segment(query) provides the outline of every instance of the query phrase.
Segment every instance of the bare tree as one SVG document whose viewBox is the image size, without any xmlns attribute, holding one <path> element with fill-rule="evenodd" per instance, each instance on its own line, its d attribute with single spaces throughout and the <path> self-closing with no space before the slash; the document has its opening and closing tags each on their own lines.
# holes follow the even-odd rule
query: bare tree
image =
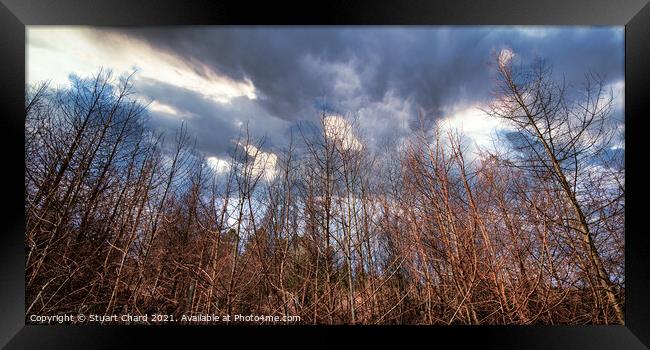
<svg viewBox="0 0 650 350">
<path fill-rule="evenodd" d="M 566 84 L 555 82 L 550 65 L 540 60 L 528 67 L 516 66 L 511 58 L 497 57 L 497 75 L 496 100 L 488 112 L 492 116 L 504 119 L 517 129 L 514 140 L 515 152 L 509 159 L 509 164 L 525 170 L 543 184 L 551 184 L 545 189 L 565 200 L 573 215 L 555 219 L 579 235 L 584 247 L 580 255 L 590 261 L 594 287 L 605 294 L 618 322 L 624 323 L 623 308 L 620 295 L 604 265 L 602 255 L 596 244 L 597 232 L 592 218 L 588 216 L 593 204 L 584 194 L 589 191 L 582 182 L 595 170 L 593 164 L 598 156 L 607 151 L 611 147 L 612 133 L 611 125 L 613 94 L 606 91 L 602 78 L 595 74 L 587 74 L 584 86 L 575 94 L 568 96 Z"/>
<path fill-rule="evenodd" d="M 322 115 L 317 123 L 300 126 L 298 138 L 292 135 L 286 146 L 268 145 L 243 126 L 227 159 L 212 159 L 198 152 L 184 123 L 172 138 L 152 132 L 147 124 L 147 108 L 135 98 L 131 75 L 116 78 L 104 70 L 89 79 L 75 78 L 68 87 L 53 88 L 46 84 L 27 87 L 25 148 L 26 284 L 27 313 L 165 314 L 176 317 L 215 314 L 255 314 L 299 317 L 304 324 L 603 324 L 623 323 L 624 267 L 624 172 L 622 151 L 611 148 L 617 136 L 612 119 L 612 96 L 606 94 L 604 81 L 595 74 L 588 75 L 586 85 L 575 91 L 554 79 L 549 66 L 539 62 L 530 67 L 515 66 L 512 55 L 497 61 L 495 99 L 487 113 L 508 123 L 515 131 L 507 135 L 509 144 L 500 151 L 480 150 L 476 154 L 468 149 L 462 134 L 425 117 L 409 134 L 387 140 L 381 148 L 370 145 L 354 117 Z"/>
</svg>

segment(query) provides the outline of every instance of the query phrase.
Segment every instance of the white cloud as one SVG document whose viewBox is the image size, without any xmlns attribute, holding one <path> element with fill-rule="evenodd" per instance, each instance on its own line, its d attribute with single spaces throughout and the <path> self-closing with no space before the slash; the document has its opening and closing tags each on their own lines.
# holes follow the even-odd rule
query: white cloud
<svg viewBox="0 0 650 350">
<path fill-rule="evenodd" d="M 325 137 L 335 142 L 344 150 L 349 150 L 358 151 L 362 149 L 362 145 L 353 133 L 351 125 L 341 116 L 327 116 L 323 119 L 324 127 Z"/>
<path fill-rule="evenodd" d="M 205 158 L 209 167 L 213 169 L 213 171 L 217 174 L 227 173 L 231 169 L 230 162 L 226 160 L 224 160 L 213 156 Z"/>
<path fill-rule="evenodd" d="M 499 65 L 501 67 L 507 66 L 509 62 L 515 57 L 515 53 L 510 49 L 509 48 L 505 48 L 500 51 L 498 59 Z"/>
<path fill-rule="evenodd" d="M 149 110 L 155 112 L 164 114 L 172 116 L 179 116 L 183 114 L 170 105 L 164 104 L 154 100 L 148 106 Z"/>
<path fill-rule="evenodd" d="M 622 112 L 624 111 L 625 91 L 625 83 L 623 79 L 612 82 L 612 83 L 605 86 L 606 91 L 611 89 L 614 95 L 614 99 L 613 104 L 614 109 Z"/>
<path fill-rule="evenodd" d="M 501 119 L 491 117 L 481 110 L 481 105 L 459 105 L 451 108 L 445 117 L 438 121 L 438 125 L 444 130 L 459 132 L 461 133 L 472 142 L 474 146 L 482 148 L 491 148 L 494 144 L 497 132 L 510 129 Z"/>
<path fill-rule="evenodd" d="M 625 149 L 624 135 L 625 127 L 624 121 L 625 99 L 625 83 L 623 79 L 621 79 L 605 86 L 607 92 L 610 88 L 614 95 L 613 108 L 614 117 L 621 118 L 620 120 L 615 120 L 616 135 L 615 135 L 611 149 Z"/>
<path fill-rule="evenodd" d="M 173 106 L 154 100 L 148 103 L 148 110 L 155 113 L 155 117 L 162 117 L 180 119 L 190 119 L 197 116 L 194 114 L 186 111 L 180 110 Z M 144 101 L 148 100 L 147 98 L 143 98 Z"/>
<path fill-rule="evenodd" d="M 239 145 L 243 146 L 249 156 L 253 158 L 253 161 L 250 169 L 252 177 L 257 178 L 255 177 L 261 176 L 268 181 L 271 181 L 277 176 L 278 172 L 276 165 L 277 165 L 277 155 L 273 153 L 269 152 L 265 152 L 252 145 Z"/>
<path fill-rule="evenodd" d="M 142 77 L 169 84 L 196 92 L 218 103 L 230 103 L 232 99 L 242 96 L 252 99 L 257 99 L 256 88 L 250 80 L 236 81 L 220 74 L 197 62 L 188 63 L 173 55 L 157 50 L 138 40 L 114 33 L 104 33 L 100 41 L 92 29 L 85 27 L 27 26 L 27 81 L 31 83 L 45 80 L 49 80 L 58 85 L 68 85 L 68 77 L 71 72 L 84 76 L 96 73 L 100 67 L 113 70 L 117 74 L 131 73 L 135 68 L 139 69 L 136 77 Z M 200 75 L 197 71 L 204 72 Z"/>
</svg>

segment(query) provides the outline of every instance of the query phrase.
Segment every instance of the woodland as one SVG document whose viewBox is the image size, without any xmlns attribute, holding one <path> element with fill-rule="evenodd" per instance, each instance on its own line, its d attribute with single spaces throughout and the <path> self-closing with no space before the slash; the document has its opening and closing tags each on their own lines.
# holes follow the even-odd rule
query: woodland
<svg viewBox="0 0 650 350">
<path fill-rule="evenodd" d="M 493 100 L 484 113 L 511 127 L 504 146 L 469 152 L 462 131 L 443 128 L 432 118 L 419 118 L 410 135 L 370 148 L 354 117 L 322 115 L 290 135 L 285 148 L 266 151 L 264 137 L 253 137 L 243 125 L 239 135 L 233 135 L 232 152 L 222 168 L 211 167 L 206 156 L 197 151 L 191 134 L 181 127 L 175 135 L 158 133 L 148 127 L 148 107 L 137 99 L 132 76 L 116 77 L 106 71 L 72 80 L 69 87 L 53 87 L 46 83 L 27 85 L 25 109 L 25 263 L 26 315 L 95 314 L 163 314 L 175 317 L 220 314 L 299 316 L 299 324 L 526 324 L 622 324 L 624 320 L 624 152 L 614 152 L 614 140 L 621 136 L 613 121 L 614 97 L 598 74 L 587 73 L 583 84 L 571 86 L 556 77 L 550 64 L 540 59 L 527 66 L 494 60 Z"/>
</svg>

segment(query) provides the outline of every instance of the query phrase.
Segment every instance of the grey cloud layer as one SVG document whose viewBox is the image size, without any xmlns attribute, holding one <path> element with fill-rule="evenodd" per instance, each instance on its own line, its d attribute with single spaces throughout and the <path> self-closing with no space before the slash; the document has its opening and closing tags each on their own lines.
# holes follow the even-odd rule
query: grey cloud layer
<svg viewBox="0 0 650 350">
<path fill-rule="evenodd" d="M 156 48 L 173 54 L 195 65 L 198 74 L 206 74 L 203 67 L 236 80 L 250 79 L 257 89 L 258 101 L 239 97 L 230 105 L 221 105 L 175 87 L 144 82 L 140 84 L 145 93 L 180 110 L 184 110 L 196 115 L 192 122 L 201 148 L 214 154 L 223 153 L 239 129 L 233 120 L 250 121 L 254 132 L 266 133 L 271 144 L 279 142 L 291 124 L 301 120 L 314 120 L 322 109 L 345 114 L 356 114 L 371 138 L 376 138 L 404 127 L 405 120 L 412 119 L 420 109 L 433 118 L 440 117 L 449 107 L 457 104 L 483 102 L 490 98 L 491 80 L 488 64 L 494 52 L 506 47 L 512 48 L 524 61 L 538 56 L 548 58 L 558 72 L 564 73 L 568 81 L 577 83 L 586 71 L 591 70 L 604 74 L 610 81 L 623 79 L 624 52 L 622 28 L 535 28 L 519 29 L 503 27 L 411 27 L 311 28 L 266 28 L 177 27 L 109 30 L 141 40 Z M 171 122 L 156 117 L 160 128 Z"/>
</svg>

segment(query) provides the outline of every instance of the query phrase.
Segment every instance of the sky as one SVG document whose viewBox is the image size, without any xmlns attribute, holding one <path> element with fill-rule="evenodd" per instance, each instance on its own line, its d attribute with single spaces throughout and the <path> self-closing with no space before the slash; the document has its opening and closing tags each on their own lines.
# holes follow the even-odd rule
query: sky
<svg viewBox="0 0 650 350">
<path fill-rule="evenodd" d="M 183 122 L 196 140 L 196 145 L 215 169 L 228 169 L 227 157 L 242 126 L 247 125 L 253 137 L 265 137 L 263 149 L 257 150 L 262 159 L 275 159 L 275 153 L 286 144 L 290 133 L 304 123 L 316 122 L 323 113 L 355 118 L 367 147 L 379 147 L 385 140 L 405 135 L 415 128 L 419 117 L 435 120 L 464 133 L 472 145 L 483 146 L 490 144 L 494 134 L 508 127 L 486 116 L 480 110 L 492 101 L 493 76 L 489 65 L 499 53 L 508 52 L 523 63 L 539 58 L 547 59 L 553 66 L 555 72 L 569 83 L 579 85 L 588 71 L 600 73 L 616 96 L 616 112 L 622 123 L 624 76 L 624 27 L 475 26 L 375 27 L 223 27 L 215 26 L 110 28 L 106 27 L 51 26 L 27 26 L 27 83 L 49 80 L 54 86 L 66 86 L 71 73 L 83 77 L 97 73 L 100 67 L 111 70 L 118 75 L 138 70 L 134 77 L 134 87 L 138 98 L 149 105 L 151 129 L 173 134 Z M 343 122 L 333 116 L 327 125 L 336 126 Z"/>
</svg>

